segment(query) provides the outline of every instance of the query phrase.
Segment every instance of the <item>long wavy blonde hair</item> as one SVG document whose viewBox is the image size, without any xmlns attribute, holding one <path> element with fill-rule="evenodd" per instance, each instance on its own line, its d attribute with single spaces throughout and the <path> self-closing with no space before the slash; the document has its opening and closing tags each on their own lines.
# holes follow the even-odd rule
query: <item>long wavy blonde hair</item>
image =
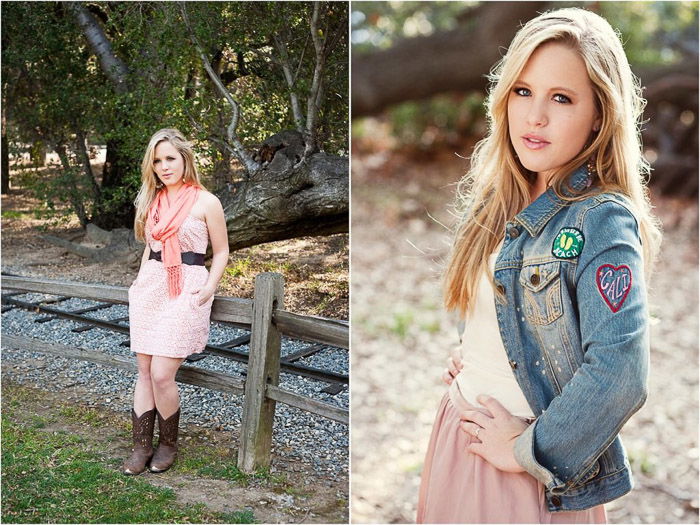
<svg viewBox="0 0 700 525">
<path fill-rule="evenodd" d="M 136 209 L 134 227 L 135 237 L 145 243 L 145 225 L 148 212 L 159 190 L 163 187 L 154 170 L 154 152 L 156 147 L 160 142 L 167 141 L 175 147 L 182 156 L 184 163 L 184 170 L 183 181 L 188 184 L 205 189 L 200 180 L 199 174 L 196 167 L 192 143 L 186 140 L 182 133 L 176 129 L 166 128 L 157 131 L 151 138 L 146 149 L 141 166 L 141 178 L 142 184 L 134 202 Z"/>
<path fill-rule="evenodd" d="M 537 176 L 522 166 L 509 139 L 507 106 L 509 94 L 533 52 L 546 42 L 559 42 L 569 46 L 581 55 L 592 85 L 597 110 L 601 120 L 600 131 L 593 134 L 581 152 L 554 172 L 550 182 L 557 195 L 567 201 L 581 200 L 593 192 L 616 192 L 627 197 L 640 227 L 647 280 L 662 237 L 658 221 L 652 214 L 646 184 L 649 166 L 642 154 L 639 121 L 645 104 L 637 78 L 633 75 L 618 35 L 605 19 L 591 12 L 577 8 L 566 8 L 545 13 L 531 20 L 518 31 L 506 54 L 493 68 L 489 77 L 491 87 L 486 101 L 488 126 L 487 136 L 477 144 L 471 159 L 470 171 L 459 181 L 456 207 L 461 220 L 455 229 L 455 240 L 444 277 L 444 299 L 446 307 L 465 315 L 473 304 L 479 276 L 488 269 L 488 258 L 495 250 L 503 234 L 505 224 L 530 203 L 529 188 Z M 593 158 L 597 177 L 586 194 L 579 194 L 565 187 L 569 173 Z M 564 188 L 573 196 L 563 195 Z"/>
</svg>

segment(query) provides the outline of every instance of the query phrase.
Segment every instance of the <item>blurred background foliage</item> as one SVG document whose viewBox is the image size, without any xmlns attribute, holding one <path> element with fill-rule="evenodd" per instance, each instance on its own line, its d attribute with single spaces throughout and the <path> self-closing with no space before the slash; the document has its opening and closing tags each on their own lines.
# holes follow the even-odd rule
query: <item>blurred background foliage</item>
<svg viewBox="0 0 700 525">
<path fill-rule="evenodd" d="M 115 56 L 123 62 L 127 72 L 125 85 L 117 85 L 107 73 L 87 41 L 70 2 L 2 2 L 2 96 L 3 148 L 15 160 L 27 155 L 31 160 L 16 182 L 28 188 L 46 204 L 47 213 L 66 204 L 79 216 L 82 225 L 92 222 L 104 228 L 130 226 L 133 218 L 132 202 L 140 185 L 140 162 L 149 137 L 160 127 L 176 127 L 195 143 L 205 184 L 211 191 L 221 190 L 242 176 L 241 166 L 224 145 L 232 108 L 210 82 L 180 11 L 185 5 L 190 23 L 215 71 L 240 105 L 241 113 L 237 134 L 248 151 L 254 152 L 266 138 L 282 130 L 295 128 L 287 86 L 273 42 L 273 35 L 282 35 L 296 70 L 296 90 L 303 101 L 310 88 L 315 65 L 309 25 L 313 2 L 78 2 L 96 20 Z M 344 30 L 326 59 L 326 82 L 316 128 L 320 150 L 333 154 L 347 154 L 348 74 L 348 39 Z M 348 4 L 322 1 L 319 28 L 347 24 Z M 102 173 L 94 177 L 84 159 L 96 156 L 106 145 L 106 157 Z M 60 164 L 47 171 L 44 165 L 45 154 L 52 151 L 58 153 Z M 7 188 L 10 161 L 3 156 L 3 194 Z"/>
<path fill-rule="evenodd" d="M 508 9 L 505 4 L 498 2 L 352 2 L 351 33 L 353 65 L 353 137 L 361 147 L 363 137 L 376 133 L 378 121 L 389 135 L 391 144 L 406 151 L 428 151 L 439 147 L 458 148 L 464 155 L 485 133 L 484 112 L 487 66 L 477 64 L 482 81 L 459 90 L 438 82 L 418 96 L 407 92 L 417 76 L 398 81 L 407 83 L 405 98 L 400 93 L 401 87 L 395 87 L 394 95 L 378 103 L 376 93 L 365 94 L 370 82 L 381 82 L 371 72 L 382 56 L 398 59 L 402 48 L 408 49 L 412 42 L 417 42 L 412 49 L 434 47 L 433 61 L 440 61 L 442 54 L 438 42 L 442 35 L 469 34 L 476 31 L 489 10 Z M 620 32 L 632 69 L 641 79 L 649 101 L 643 138 L 648 159 L 658 171 L 651 178 L 669 176 L 662 189 L 672 192 L 680 190 L 688 195 L 697 195 L 697 175 L 693 184 L 677 184 L 678 177 L 687 176 L 687 170 L 697 166 L 697 75 L 698 53 L 698 2 L 530 2 L 533 14 L 565 6 L 583 7 L 602 15 Z M 475 39 L 459 51 L 464 55 L 462 65 L 452 63 L 454 68 L 471 68 L 476 57 L 500 46 L 500 57 L 518 27 L 499 29 L 504 38 L 499 40 L 495 31 L 490 41 Z M 431 61 L 413 52 L 415 60 Z M 365 100 L 376 103 L 367 106 Z"/>
</svg>

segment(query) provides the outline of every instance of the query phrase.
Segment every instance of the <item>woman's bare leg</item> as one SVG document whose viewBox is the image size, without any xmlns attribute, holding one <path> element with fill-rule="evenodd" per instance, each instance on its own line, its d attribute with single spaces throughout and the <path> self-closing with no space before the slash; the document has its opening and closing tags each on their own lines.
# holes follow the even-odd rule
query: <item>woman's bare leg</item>
<svg viewBox="0 0 700 525">
<path fill-rule="evenodd" d="M 155 400 L 153 390 L 151 375 L 151 364 L 153 356 L 139 353 L 136 354 L 137 359 L 138 375 L 134 393 L 134 410 L 138 416 L 155 407 Z"/>
<path fill-rule="evenodd" d="M 150 373 L 155 403 L 158 411 L 162 417 L 166 419 L 175 412 L 176 412 L 179 406 L 179 391 L 175 380 L 175 376 L 184 359 L 159 356 L 153 356 L 151 362 Z"/>
</svg>

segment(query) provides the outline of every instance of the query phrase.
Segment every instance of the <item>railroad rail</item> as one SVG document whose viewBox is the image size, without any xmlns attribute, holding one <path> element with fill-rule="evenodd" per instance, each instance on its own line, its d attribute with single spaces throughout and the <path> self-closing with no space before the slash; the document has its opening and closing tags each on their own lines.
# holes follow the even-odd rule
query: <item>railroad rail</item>
<svg viewBox="0 0 700 525">
<path fill-rule="evenodd" d="M 278 386 L 281 371 L 329 383 L 327 393 L 340 392 L 348 386 L 348 376 L 303 365 L 296 362 L 328 347 L 349 348 L 349 324 L 344 321 L 301 315 L 283 310 L 284 281 L 281 275 L 274 273 L 263 273 L 256 276 L 254 299 L 215 297 L 210 319 L 246 329 L 250 333 L 218 345 L 207 345 L 205 352 L 247 363 L 246 377 L 215 372 L 189 365 L 181 366 L 176 377 L 177 381 L 230 393 L 244 394 L 243 415 L 237 467 L 246 472 L 252 472 L 261 467 L 269 466 L 272 440 L 272 429 L 276 402 L 281 402 L 348 425 L 348 410 L 286 390 Z M 128 325 L 121 324 L 129 319 L 122 316 L 107 320 L 98 319 L 84 315 L 119 304 L 128 304 L 128 289 L 123 287 L 32 278 L 2 274 L 2 311 L 19 306 L 48 314 L 38 322 L 59 317 L 75 320 L 81 324 L 73 330 L 85 331 L 98 327 L 123 333 L 128 333 Z M 134 360 L 31 338 L 7 334 L 2 336 L 4 346 L 93 362 L 136 372 Z M 71 298 L 91 299 L 99 304 L 68 312 L 54 306 Z M 281 336 L 311 343 L 298 351 L 281 358 Z M 31 302 L 15 297 L 30 292 L 54 295 L 53 299 Z M 236 349 L 246 343 L 249 347 L 248 354 Z M 203 358 L 204 354 L 192 356 L 191 363 Z"/>
<path fill-rule="evenodd" d="M 26 291 L 1 294 L 2 308 L 2 313 L 13 307 L 18 307 L 28 310 L 50 314 L 34 321 L 40 323 L 47 322 L 57 318 L 63 318 L 82 323 L 82 325 L 71 330 L 73 332 L 84 332 L 98 327 L 121 333 L 129 334 L 129 325 L 118 324 L 128 320 L 129 316 L 124 316 L 108 320 L 97 319 L 83 314 L 113 307 L 115 303 L 105 302 L 89 307 L 76 310 L 67 311 L 45 305 L 59 303 L 75 298 L 70 296 L 60 296 L 56 298 L 36 301 L 24 301 L 13 297 L 17 295 L 23 295 Z M 327 388 L 328 393 L 337 393 L 343 390 L 342 385 L 348 385 L 348 376 L 331 371 L 324 370 L 296 363 L 299 360 L 315 354 L 330 346 L 314 343 L 292 354 L 280 358 L 280 368 L 283 372 L 324 382 L 334 385 L 341 385 Z M 185 359 L 189 362 L 195 362 L 205 358 L 208 354 L 216 355 L 248 364 L 248 354 L 234 348 L 250 344 L 251 334 L 247 334 L 227 342 L 217 345 L 207 344 L 202 354 L 193 354 Z M 125 341 L 122 345 L 129 346 L 129 341 Z"/>
</svg>

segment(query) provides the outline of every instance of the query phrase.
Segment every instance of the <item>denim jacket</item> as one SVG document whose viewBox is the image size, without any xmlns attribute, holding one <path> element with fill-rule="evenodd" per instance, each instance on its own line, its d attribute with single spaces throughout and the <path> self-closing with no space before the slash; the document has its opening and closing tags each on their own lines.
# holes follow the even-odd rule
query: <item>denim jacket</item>
<svg viewBox="0 0 700 525">
<path fill-rule="evenodd" d="M 505 294 L 505 303 L 496 298 L 497 319 L 512 371 L 537 419 L 516 439 L 514 452 L 517 462 L 544 485 L 548 509 L 553 512 L 586 509 L 618 498 L 630 491 L 633 485 L 630 466 L 618 433 L 626 421 L 644 404 L 647 394 L 649 347 L 647 303 L 639 228 L 625 198 L 611 193 L 592 195 L 580 201 L 565 202 L 549 189 L 506 225 L 504 243 L 497 257 L 495 268 L 496 287 Z M 570 176 L 569 186 L 583 191 L 591 183 L 586 169 L 582 166 Z"/>
</svg>

